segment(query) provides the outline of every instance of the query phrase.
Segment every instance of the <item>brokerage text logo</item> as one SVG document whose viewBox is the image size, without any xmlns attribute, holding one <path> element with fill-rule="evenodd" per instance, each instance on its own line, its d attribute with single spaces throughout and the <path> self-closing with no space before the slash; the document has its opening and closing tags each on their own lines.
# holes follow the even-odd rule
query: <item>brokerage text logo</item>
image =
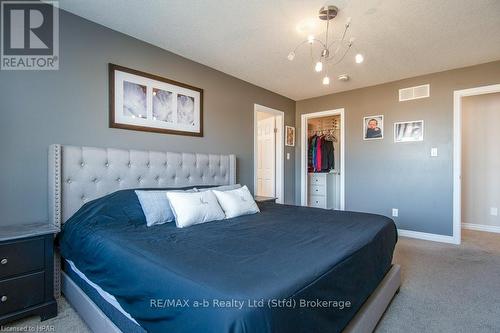
<svg viewBox="0 0 500 333">
<path fill-rule="evenodd" d="M 58 5 L 57 1 L 46 2 L 42 3 L 38 1 L 1 1 L 1 70 L 57 70 L 59 67 L 59 26 Z"/>
</svg>

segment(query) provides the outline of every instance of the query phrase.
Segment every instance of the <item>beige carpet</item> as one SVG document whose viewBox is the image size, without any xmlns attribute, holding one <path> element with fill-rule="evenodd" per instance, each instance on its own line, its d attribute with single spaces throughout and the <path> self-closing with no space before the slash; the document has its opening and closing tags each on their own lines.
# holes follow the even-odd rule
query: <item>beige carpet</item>
<svg viewBox="0 0 500 333">
<path fill-rule="evenodd" d="M 464 231 L 462 245 L 457 246 L 405 238 L 399 238 L 394 261 L 402 265 L 403 283 L 400 292 L 393 301 L 377 328 L 376 333 L 387 332 L 500 332 L 500 235 L 482 232 Z M 89 330 L 65 300 L 61 299 L 59 303 L 59 316 L 41 323 L 38 317 L 32 317 L 1 327 L 0 332 L 5 331 L 14 332 L 27 327 L 33 327 L 32 332 L 64 332 L 87 333 Z"/>
<path fill-rule="evenodd" d="M 394 261 L 401 264 L 403 281 L 400 293 L 396 296 L 379 324 L 377 332 L 482 332 L 500 332 L 500 234 L 463 230 L 462 242 L 460 246 L 403 238 L 398 242 Z"/>
</svg>

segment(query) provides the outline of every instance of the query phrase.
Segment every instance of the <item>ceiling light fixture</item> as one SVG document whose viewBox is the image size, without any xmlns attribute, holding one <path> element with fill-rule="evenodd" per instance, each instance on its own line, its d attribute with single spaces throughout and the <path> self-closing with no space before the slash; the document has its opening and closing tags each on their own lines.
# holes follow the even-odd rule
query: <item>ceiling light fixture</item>
<svg viewBox="0 0 500 333">
<path fill-rule="evenodd" d="M 310 45 L 310 51 L 312 60 L 314 64 L 314 70 L 318 72 L 326 71 L 322 81 L 324 85 L 329 85 L 330 81 L 328 74 L 328 69 L 342 62 L 350 50 L 354 45 L 354 37 L 346 41 L 346 36 L 352 20 L 348 18 L 344 26 L 343 32 L 341 38 L 332 38 L 330 31 L 330 21 L 337 16 L 339 9 L 335 6 L 323 6 L 319 11 L 318 18 L 326 22 L 325 40 L 323 41 L 317 38 L 313 35 L 309 35 L 306 40 L 297 45 L 294 50 L 288 54 L 288 60 L 293 61 L 295 58 L 296 53 L 299 48 L 306 43 Z M 363 62 L 365 57 L 360 53 L 355 54 L 355 61 L 358 65 Z M 320 52 L 316 53 L 315 47 L 320 46 Z M 315 54 L 319 54 L 315 58 Z"/>
</svg>

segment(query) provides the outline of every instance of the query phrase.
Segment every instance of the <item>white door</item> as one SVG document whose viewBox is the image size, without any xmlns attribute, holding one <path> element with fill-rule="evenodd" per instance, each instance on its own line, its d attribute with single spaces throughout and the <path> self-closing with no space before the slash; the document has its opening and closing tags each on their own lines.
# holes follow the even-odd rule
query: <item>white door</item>
<svg viewBox="0 0 500 333">
<path fill-rule="evenodd" d="M 258 150 L 257 173 L 257 195 L 268 197 L 275 197 L 275 121 L 275 117 L 270 117 L 265 119 L 258 121 Z"/>
</svg>

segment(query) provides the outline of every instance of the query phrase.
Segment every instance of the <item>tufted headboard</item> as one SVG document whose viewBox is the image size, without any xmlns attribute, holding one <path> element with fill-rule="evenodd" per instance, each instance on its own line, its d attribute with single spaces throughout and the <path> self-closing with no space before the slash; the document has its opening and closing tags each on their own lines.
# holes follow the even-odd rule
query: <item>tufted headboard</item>
<svg viewBox="0 0 500 333">
<path fill-rule="evenodd" d="M 103 196 L 118 190 L 134 188 L 156 188 L 181 187 L 207 185 L 227 185 L 236 183 L 236 160 L 235 155 L 163 152 L 72 146 L 60 145 L 51 145 L 49 151 L 49 217 L 52 224 L 59 227 L 86 202 Z"/>
</svg>

